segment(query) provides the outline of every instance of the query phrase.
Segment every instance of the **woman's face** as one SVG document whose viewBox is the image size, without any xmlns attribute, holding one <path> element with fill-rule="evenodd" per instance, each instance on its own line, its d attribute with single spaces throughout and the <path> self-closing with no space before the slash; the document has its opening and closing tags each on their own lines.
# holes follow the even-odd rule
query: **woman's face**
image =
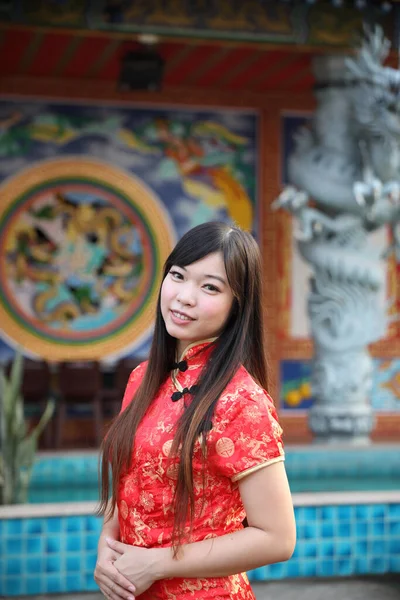
<svg viewBox="0 0 400 600">
<path fill-rule="evenodd" d="M 208 255 L 202 259 L 185 267 L 173 266 L 163 281 L 161 292 L 161 311 L 168 333 L 178 340 L 178 351 L 180 355 L 188 345 L 195 342 L 218 336 L 222 330 L 230 312 L 233 300 L 233 293 L 228 284 L 222 253 L 218 252 Z"/>
</svg>

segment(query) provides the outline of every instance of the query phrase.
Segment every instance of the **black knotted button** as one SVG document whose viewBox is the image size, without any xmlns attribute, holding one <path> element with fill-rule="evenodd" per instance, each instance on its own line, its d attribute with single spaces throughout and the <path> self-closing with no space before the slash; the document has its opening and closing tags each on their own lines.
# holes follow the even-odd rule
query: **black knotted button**
<svg viewBox="0 0 400 600">
<path fill-rule="evenodd" d="M 171 401 L 175 402 L 179 400 L 186 394 L 194 394 L 198 386 L 194 385 L 189 388 L 185 387 L 182 391 L 183 392 L 178 391 L 173 393 L 171 396 Z"/>
<path fill-rule="evenodd" d="M 174 369 L 172 370 L 178 369 L 182 372 L 184 372 L 188 369 L 188 365 L 186 360 L 181 360 L 183 361 L 173 363 L 172 368 Z"/>
</svg>

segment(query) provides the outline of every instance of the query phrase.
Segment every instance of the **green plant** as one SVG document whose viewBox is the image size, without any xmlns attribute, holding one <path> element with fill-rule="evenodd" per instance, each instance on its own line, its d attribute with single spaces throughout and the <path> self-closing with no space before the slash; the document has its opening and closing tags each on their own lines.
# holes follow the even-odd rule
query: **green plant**
<svg viewBox="0 0 400 600">
<path fill-rule="evenodd" d="M 53 399 L 49 399 L 46 407 L 37 425 L 30 432 L 24 414 L 24 400 L 21 392 L 24 360 L 21 352 L 17 351 L 14 359 L 9 377 L 7 377 L 4 368 L 0 366 L 0 504 L 13 504 L 27 502 L 28 489 L 37 450 L 38 438 L 53 415 L 55 404 Z"/>
</svg>

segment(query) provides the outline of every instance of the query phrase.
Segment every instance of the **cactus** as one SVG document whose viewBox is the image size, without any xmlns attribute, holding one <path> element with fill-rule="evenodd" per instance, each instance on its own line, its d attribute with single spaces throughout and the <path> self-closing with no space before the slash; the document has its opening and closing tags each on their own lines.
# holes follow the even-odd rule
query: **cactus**
<svg viewBox="0 0 400 600">
<path fill-rule="evenodd" d="M 3 367 L 0 367 L 0 504 L 13 504 L 27 502 L 28 490 L 35 458 L 39 436 L 53 415 L 55 405 L 54 400 L 50 399 L 36 427 L 29 431 L 24 414 L 24 402 L 21 391 L 23 372 L 23 357 L 21 352 L 17 350 L 12 366 L 10 376 L 7 378 Z"/>
</svg>

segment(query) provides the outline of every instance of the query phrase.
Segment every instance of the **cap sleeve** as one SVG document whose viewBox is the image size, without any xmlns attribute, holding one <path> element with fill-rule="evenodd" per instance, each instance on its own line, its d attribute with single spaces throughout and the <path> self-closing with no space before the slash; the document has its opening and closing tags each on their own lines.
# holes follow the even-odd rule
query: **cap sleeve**
<svg viewBox="0 0 400 600">
<path fill-rule="evenodd" d="M 121 410 L 120 412 L 123 412 L 132 400 L 142 380 L 146 370 L 147 360 L 137 366 L 131 373 L 127 383 L 122 401 Z"/>
<path fill-rule="evenodd" d="M 221 414 L 221 419 L 210 436 L 209 459 L 217 473 L 230 477 L 232 481 L 236 481 L 257 470 L 273 463 L 284 460 L 284 452 L 282 440 L 282 429 L 279 424 L 277 414 L 271 397 L 261 388 L 254 383 L 254 390 L 238 389 L 235 394 L 228 394 L 226 400 L 222 402 L 216 415 Z"/>
</svg>

